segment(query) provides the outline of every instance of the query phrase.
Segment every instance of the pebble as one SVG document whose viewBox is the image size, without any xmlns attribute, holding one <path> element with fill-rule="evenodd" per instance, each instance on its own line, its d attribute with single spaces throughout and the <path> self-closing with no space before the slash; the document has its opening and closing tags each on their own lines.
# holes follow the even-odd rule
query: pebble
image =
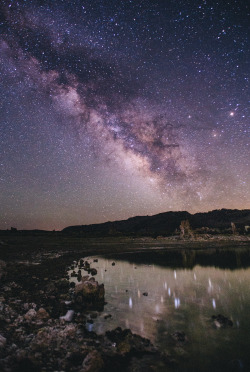
<svg viewBox="0 0 250 372">
<path fill-rule="evenodd" d="M 68 310 L 66 314 L 65 315 L 60 317 L 61 320 L 65 320 L 67 322 L 71 322 L 73 319 L 74 315 L 74 311 L 72 310 Z"/>
</svg>

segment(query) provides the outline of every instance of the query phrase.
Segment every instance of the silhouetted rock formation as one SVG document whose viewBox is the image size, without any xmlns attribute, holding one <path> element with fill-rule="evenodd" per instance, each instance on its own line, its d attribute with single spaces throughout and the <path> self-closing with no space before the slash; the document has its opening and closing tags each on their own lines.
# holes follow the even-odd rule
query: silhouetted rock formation
<svg viewBox="0 0 250 372">
<path fill-rule="evenodd" d="M 150 216 L 139 216 L 130 218 L 125 220 L 88 225 L 74 226 L 67 227 L 63 229 L 63 233 L 95 237 L 102 236 L 149 236 L 153 237 L 162 236 L 168 236 L 173 234 L 176 232 L 181 236 L 181 231 L 180 226 L 184 228 L 184 235 L 189 234 L 199 228 L 201 233 L 225 233 L 232 234 L 232 222 L 239 233 L 246 233 L 245 226 L 250 224 L 250 210 L 238 210 L 222 209 L 220 210 L 216 210 L 205 213 L 201 213 L 191 214 L 185 211 L 177 212 L 168 212 Z M 185 222 L 185 226 L 182 226 L 182 221 L 189 221 L 187 227 L 187 222 Z"/>
</svg>

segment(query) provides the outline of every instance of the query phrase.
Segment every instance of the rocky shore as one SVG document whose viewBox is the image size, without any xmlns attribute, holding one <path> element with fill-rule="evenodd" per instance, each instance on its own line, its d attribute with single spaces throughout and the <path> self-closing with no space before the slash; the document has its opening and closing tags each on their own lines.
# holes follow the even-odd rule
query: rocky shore
<svg viewBox="0 0 250 372">
<path fill-rule="evenodd" d="M 0 274 L 1 278 L 0 297 L 0 370 L 4 372 L 55 371 L 71 371 L 92 372 L 113 370 L 128 371 L 165 371 L 170 362 L 167 356 L 162 354 L 152 345 L 150 341 L 132 333 L 129 329 L 118 328 L 103 335 L 98 335 L 86 329 L 86 322 L 94 321 L 91 317 L 93 310 L 100 311 L 104 308 L 105 292 L 103 285 L 98 283 L 91 275 L 85 275 L 75 287 L 67 278 L 66 264 L 62 274 L 62 265 L 67 258 L 62 258 L 58 260 L 47 260 L 38 264 L 6 263 L 0 260 Z M 59 265 L 55 263 L 61 261 Z"/>
<path fill-rule="evenodd" d="M 102 371 L 157 371 L 178 370 L 178 363 L 170 359 L 167 354 L 163 354 L 146 339 L 134 334 L 128 329 L 118 328 L 100 335 L 88 331 L 88 325 L 95 321 L 95 317 L 102 313 L 105 305 L 105 288 L 95 280 L 96 269 L 94 263 L 88 264 L 84 258 L 90 255 L 108 255 L 114 259 L 121 256 L 125 259 L 133 258 L 133 262 L 138 262 L 146 255 L 148 259 L 160 265 L 167 263 L 176 267 L 192 267 L 196 264 L 210 263 L 211 247 L 216 255 L 216 266 L 234 268 L 243 265 L 249 266 L 249 242 L 242 240 L 234 244 L 230 241 L 220 241 L 207 244 L 200 242 L 182 242 L 153 239 L 107 239 L 90 239 L 70 238 L 52 233 L 44 236 L 36 235 L 3 235 L 0 240 L 0 371 L 6 372 L 85 371 L 91 372 Z M 212 317 L 211 322 L 215 328 L 232 327 L 231 321 L 220 314 Z M 185 334 L 176 332 L 171 336 L 177 345 L 187 342 Z M 69 265 L 75 261 L 70 268 L 76 280 L 74 285 L 69 277 Z M 86 272 L 80 278 L 78 270 L 79 263 Z M 208 246 L 210 251 L 206 251 Z"/>
</svg>

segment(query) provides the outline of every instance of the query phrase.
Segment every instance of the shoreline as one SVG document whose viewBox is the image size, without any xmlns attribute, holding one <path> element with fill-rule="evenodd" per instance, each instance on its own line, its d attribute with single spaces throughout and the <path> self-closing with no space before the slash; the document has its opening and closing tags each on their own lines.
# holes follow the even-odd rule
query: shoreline
<svg viewBox="0 0 250 372">
<path fill-rule="evenodd" d="M 186 265 L 190 268 L 198 261 L 210 263 L 207 251 L 221 252 L 224 265 L 226 254 L 230 254 L 229 265 L 232 260 L 231 251 L 234 252 L 236 269 L 237 263 L 242 264 L 238 253 L 243 254 L 244 262 L 250 266 L 245 257 L 250 255 L 250 241 L 215 240 L 211 241 L 179 241 L 167 239 L 151 239 L 147 238 L 129 239 L 112 238 L 100 239 L 81 239 L 57 236 L 44 238 L 31 236 L 3 238 L 0 234 L 0 240 L 4 242 L 0 247 L 0 259 L 6 262 L 0 262 L 1 284 L 0 305 L 1 309 L 0 366 L 3 371 L 21 372 L 22 370 L 37 371 L 107 371 L 114 367 L 118 370 L 125 371 L 132 371 L 153 370 L 149 365 L 156 365 L 158 371 L 177 366 L 176 361 L 170 360 L 168 356 L 161 353 L 147 340 L 132 334 L 130 330 L 117 329 L 103 335 L 98 335 L 85 329 L 86 320 L 89 316 L 88 309 L 84 309 L 79 316 L 68 322 L 59 318 L 66 314 L 69 308 L 67 303 L 71 301 L 69 281 L 67 279 L 67 267 L 75 260 L 89 256 L 115 257 L 127 260 L 138 260 L 147 258 L 155 260 L 156 264 L 164 264 L 164 256 L 173 265 Z M 97 307 L 97 312 L 103 310 Z"/>
</svg>

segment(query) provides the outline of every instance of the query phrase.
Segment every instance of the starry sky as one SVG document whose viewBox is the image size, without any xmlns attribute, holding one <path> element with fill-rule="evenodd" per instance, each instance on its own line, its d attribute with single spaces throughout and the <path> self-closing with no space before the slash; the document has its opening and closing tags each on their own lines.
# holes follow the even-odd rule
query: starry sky
<svg viewBox="0 0 250 372">
<path fill-rule="evenodd" d="M 186 210 L 192 213 L 223 208 L 250 209 L 249 82 L 249 46 L 248 42 L 249 6 L 247 1 L 177 0 L 46 0 L 1 0 L 0 10 L 0 230 L 14 226 L 20 229 L 61 229 L 70 225 L 96 223 L 127 218 L 137 215 L 150 215 L 171 210 Z"/>
</svg>

